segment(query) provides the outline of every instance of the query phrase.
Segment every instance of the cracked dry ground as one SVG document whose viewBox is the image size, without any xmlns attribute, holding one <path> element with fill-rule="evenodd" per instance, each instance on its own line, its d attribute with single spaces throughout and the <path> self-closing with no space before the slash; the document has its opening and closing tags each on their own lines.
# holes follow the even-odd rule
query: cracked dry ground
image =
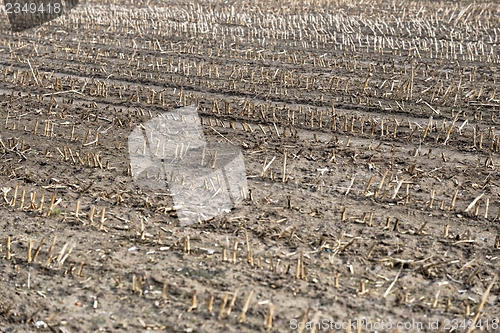
<svg viewBox="0 0 500 333">
<path fill-rule="evenodd" d="M 483 324 L 475 330 L 494 331 L 500 315 L 499 284 L 494 282 L 500 259 L 499 200 L 499 116 L 498 82 L 500 9 L 497 2 L 469 3 L 415 1 L 393 4 L 379 0 L 358 1 L 240 2 L 207 1 L 201 3 L 115 0 L 82 2 L 70 13 L 35 30 L 10 34 L 7 20 L 0 19 L 0 332 L 143 332 L 157 330 L 167 332 L 291 332 L 299 322 L 330 320 L 336 324 L 363 318 L 373 323 L 422 322 L 425 327 L 399 331 L 438 331 L 427 323 L 439 321 L 444 333 L 457 323 Z M 249 188 L 248 198 L 229 212 L 199 224 L 180 227 L 169 192 L 140 189 L 130 175 L 127 137 L 134 128 L 157 115 L 191 103 L 197 106 L 207 141 L 231 143 L 243 152 Z M 461 324 L 455 331 L 467 331 Z"/>
</svg>

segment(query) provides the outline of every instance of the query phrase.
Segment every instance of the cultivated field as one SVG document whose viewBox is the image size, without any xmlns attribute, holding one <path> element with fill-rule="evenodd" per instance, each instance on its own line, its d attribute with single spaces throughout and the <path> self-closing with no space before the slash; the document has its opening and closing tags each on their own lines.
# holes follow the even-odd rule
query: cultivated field
<svg viewBox="0 0 500 333">
<path fill-rule="evenodd" d="M 4 7 L 0 12 L 0 332 L 293 332 L 431 332 L 500 331 L 500 286 L 496 277 L 500 264 L 500 44 L 500 3 L 496 1 L 393 1 L 377 0 L 221 1 L 98 0 L 81 2 L 67 14 L 36 29 L 12 34 Z M 133 130 L 156 116 L 187 105 L 196 105 L 207 141 L 229 145 L 242 151 L 249 190 L 244 201 L 229 211 L 207 221 L 182 226 L 169 190 L 143 189 L 134 181 L 127 140 Z M 299 323 L 320 321 L 323 326 L 305 329 Z M 357 320 L 366 320 L 371 324 L 347 326 Z"/>
</svg>

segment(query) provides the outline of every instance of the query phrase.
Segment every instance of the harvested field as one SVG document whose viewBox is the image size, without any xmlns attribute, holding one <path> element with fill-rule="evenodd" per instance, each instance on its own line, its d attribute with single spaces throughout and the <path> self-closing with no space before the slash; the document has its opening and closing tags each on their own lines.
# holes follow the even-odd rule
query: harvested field
<svg viewBox="0 0 500 333">
<path fill-rule="evenodd" d="M 220 1 L 167 1 L 91 0 L 82 2 L 66 14 L 35 29 L 12 33 L 4 6 L 0 13 L 0 332 L 339 332 L 500 332 L 500 285 L 496 276 L 500 263 L 500 90 L 500 4 L 496 1 L 386 1 L 380 0 Z M 248 186 L 244 200 L 227 212 L 194 224 L 181 224 L 174 196 L 165 183 L 181 180 L 170 174 L 160 190 L 144 188 L 135 180 L 128 147 L 132 131 L 155 117 L 192 104 L 197 107 L 205 139 L 212 145 L 225 144 L 242 151 Z M 213 198 L 221 195 L 212 184 Z"/>
</svg>

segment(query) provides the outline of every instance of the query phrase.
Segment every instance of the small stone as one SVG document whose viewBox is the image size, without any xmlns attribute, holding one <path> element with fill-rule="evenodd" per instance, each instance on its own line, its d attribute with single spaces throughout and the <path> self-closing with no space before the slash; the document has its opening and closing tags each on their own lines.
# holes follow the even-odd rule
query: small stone
<svg viewBox="0 0 500 333">
<path fill-rule="evenodd" d="M 35 327 L 39 329 L 40 328 L 47 328 L 48 326 L 44 321 L 40 320 L 38 321 L 37 321 L 34 323 Z"/>
</svg>

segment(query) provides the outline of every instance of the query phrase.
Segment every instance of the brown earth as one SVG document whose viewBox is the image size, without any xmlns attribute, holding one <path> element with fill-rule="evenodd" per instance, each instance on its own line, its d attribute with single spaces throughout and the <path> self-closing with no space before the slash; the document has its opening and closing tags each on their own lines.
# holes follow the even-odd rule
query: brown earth
<svg viewBox="0 0 500 333">
<path fill-rule="evenodd" d="M 209 1 L 195 4 L 185 1 L 111 1 L 82 2 L 70 13 L 35 30 L 12 34 L 3 11 L 0 29 L 0 332 L 209 332 L 300 331 L 297 322 L 321 321 L 318 331 L 337 331 L 372 332 L 395 332 L 396 322 L 409 325 L 398 332 L 441 331 L 467 331 L 465 326 L 476 322 L 477 331 L 499 332 L 500 286 L 496 280 L 500 255 L 499 99 L 498 95 L 499 65 L 500 5 L 496 2 L 409 1 L 395 4 L 380 0 L 356 1 Z M 168 189 L 160 192 L 140 188 L 130 175 L 127 137 L 136 126 L 160 114 L 191 103 L 197 106 L 207 141 L 231 143 L 243 151 L 250 194 L 231 211 L 199 224 L 180 226 Z M 367 320 L 373 325 L 345 328 L 348 322 Z"/>
</svg>

